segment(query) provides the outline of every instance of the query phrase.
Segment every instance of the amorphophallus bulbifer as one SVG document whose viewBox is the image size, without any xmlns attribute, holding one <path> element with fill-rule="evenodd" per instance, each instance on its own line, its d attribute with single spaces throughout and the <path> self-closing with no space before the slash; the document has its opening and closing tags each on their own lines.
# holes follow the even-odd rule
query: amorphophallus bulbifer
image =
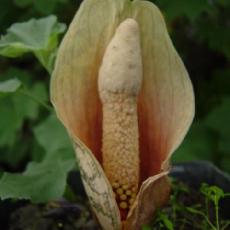
<svg viewBox="0 0 230 230">
<path fill-rule="evenodd" d="M 174 48 L 167 32 L 164 20 L 158 8 L 153 4 L 147 1 L 137 0 L 84 0 L 80 8 L 72 22 L 63 40 L 59 49 L 51 82 L 51 99 L 59 118 L 63 123 L 73 141 L 83 182 L 93 210 L 103 228 L 107 230 L 114 229 L 140 229 L 142 225 L 148 222 L 157 208 L 161 207 L 167 200 L 170 192 L 170 184 L 168 180 L 169 162 L 171 156 L 183 139 L 192 121 L 194 114 L 194 100 L 193 89 L 186 70 L 180 58 Z"/>
</svg>

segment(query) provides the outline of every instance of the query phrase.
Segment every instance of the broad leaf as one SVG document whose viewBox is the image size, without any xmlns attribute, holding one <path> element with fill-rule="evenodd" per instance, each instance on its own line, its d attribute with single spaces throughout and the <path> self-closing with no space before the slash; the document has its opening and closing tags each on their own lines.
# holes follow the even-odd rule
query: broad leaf
<svg viewBox="0 0 230 230">
<path fill-rule="evenodd" d="M 37 10 L 42 13 L 48 14 L 53 12 L 55 9 L 57 2 L 57 0 L 48 0 L 50 1 L 42 0 L 36 0 L 35 2 L 34 0 L 34 5 Z"/>
<path fill-rule="evenodd" d="M 0 181 L 0 197 L 3 199 L 11 198 L 22 199 L 29 199 L 33 202 L 44 202 L 56 199 L 62 196 L 65 190 L 67 174 L 72 169 L 76 162 L 68 137 L 63 128 L 54 115 L 51 116 L 35 128 L 35 135 L 39 143 L 46 151 L 46 155 L 41 157 L 45 159 L 40 163 L 31 162 L 27 167 L 27 168 L 23 174 L 4 173 Z"/>
<path fill-rule="evenodd" d="M 0 147 L 7 146 L 12 147 L 17 137 L 17 133 L 21 127 L 22 125 L 22 120 L 17 116 L 17 112 L 11 100 L 8 100 L 10 99 L 5 97 L 0 99 L 0 112 L 1 116 L 0 123 L 0 134 L 1 132 L 0 139 Z"/>
<path fill-rule="evenodd" d="M 230 4 L 229 0 L 217 0 L 217 1 L 220 5 L 225 6 L 225 7 L 230 5 Z"/>
<path fill-rule="evenodd" d="M 37 83 L 36 83 L 32 86 L 26 86 L 20 94 L 16 95 L 12 98 L 14 105 L 17 111 L 17 115 L 23 119 L 28 119 L 35 120 L 39 115 L 39 111 L 41 107 L 41 103 L 46 103 L 48 100 L 48 94 L 44 84 L 38 81 Z"/>
<path fill-rule="evenodd" d="M 3 94 L 9 93 L 13 93 L 17 91 L 20 87 L 21 86 L 21 82 L 17 79 L 10 79 L 12 80 L 3 81 L 5 82 L 0 82 L 0 95 Z"/>
<path fill-rule="evenodd" d="M 203 12 L 206 12 L 211 6 L 211 5 L 207 0 L 191 1 L 177 0 L 173 1 L 165 0 L 160 0 L 159 3 L 165 11 L 167 17 L 171 20 L 179 16 L 185 16 L 189 18 L 191 20 L 193 20 Z"/>
<path fill-rule="evenodd" d="M 230 97 L 226 97 L 222 100 L 221 104 L 214 109 L 213 110 L 208 116 L 205 121 L 206 125 L 210 128 L 214 130 L 219 133 L 221 137 L 225 139 L 225 138 L 230 136 L 230 125 L 229 121 L 230 113 L 229 107 L 230 109 Z"/>
<path fill-rule="evenodd" d="M 60 161 L 60 159 L 52 159 L 54 160 L 45 161 L 41 163 L 30 163 L 26 170 L 23 174 L 4 173 L 0 181 L 0 197 L 3 199 L 11 198 L 24 199 L 29 199 L 33 202 L 44 202 L 52 200 L 59 198 L 63 195 L 65 188 L 66 183 L 67 173 L 73 166 L 73 161 Z"/>
<path fill-rule="evenodd" d="M 31 82 L 31 76 L 28 72 L 19 70 L 14 68 L 10 68 L 10 69 L 1 75 L 2 83 L 0 81 L 0 112 L 1 116 L 0 123 L 0 133 L 3 135 L 0 135 L 0 148 L 7 146 L 11 148 L 6 151 L 1 151 L 0 155 L 8 155 L 7 152 L 11 152 L 15 148 L 12 148 L 16 140 L 20 138 L 24 134 L 21 130 L 26 119 L 27 120 L 34 120 L 38 118 L 40 109 L 42 108 L 40 104 L 48 101 L 48 95 L 47 90 L 42 82 L 38 81 L 32 85 Z M 17 76 L 17 79 L 12 79 L 12 76 Z M 16 155 L 20 155 L 19 153 Z"/>
<path fill-rule="evenodd" d="M 188 135 L 185 139 L 183 143 L 176 152 L 173 157 L 173 162 L 180 162 L 196 160 L 210 160 L 214 157 L 213 156 L 212 154 L 216 144 L 216 137 L 212 135 L 212 134 L 203 123 L 198 121 L 193 124 L 190 131 Z"/>
<path fill-rule="evenodd" d="M 47 17 L 39 19 L 32 19 L 26 22 L 13 24 L 7 31 L 6 35 L 1 37 L 0 44 L 0 55 L 8 57 L 18 57 L 28 52 L 33 52 L 34 54 L 39 60 L 44 67 L 50 72 L 52 71 L 55 54 L 58 43 L 58 35 L 64 32 L 65 28 L 65 25 L 57 22 L 57 17 L 52 15 Z"/>
<path fill-rule="evenodd" d="M 199 36 L 204 42 L 208 43 L 209 47 L 213 50 L 217 51 L 224 54 L 229 60 L 230 58 L 230 42 L 229 44 L 230 36 L 230 31 L 223 25 L 218 23 L 214 24 L 210 24 L 209 21 L 207 21 L 201 22 L 203 21 L 199 22 L 198 32 Z"/>
<path fill-rule="evenodd" d="M 26 7 L 32 3 L 32 0 L 14 0 L 14 4 L 20 7 Z"/>
<path fill-rule="evenodd" d="M 230 172 L 230 160 L 229 153 L 230 145 L 229 141 L 230 131 L 230 125 L 229 121 L 230 113 L 229 107 L 230 109 L 230 97 L 224 97 L 220 105 L 213 109 L 211 113 L 209 114 L 205 120 L 205 123 L 209 128 L 217 133 L 219 137 L 217 141 L 217 146 L 219 153 L 221 153 L 223 159 L 221 160 L 220 164 L 222 168 L 229 172 Z"/>
<path fill-rule="evenodd" d="M 48 154 L 51 154 L 56 152 L 60 150 L 64 151 L 66 156 L 72 156 L 72 159 L 76 159 L 74 157 L 74 152 L 69 138 L 64 128 L 61 124 L 57 119 L 55 115 L 52 114 L 45 120 L 40 124 L 34 128 L 34 133 L 37 140 L 40 145 L 45 149 Z"/>
</svg>

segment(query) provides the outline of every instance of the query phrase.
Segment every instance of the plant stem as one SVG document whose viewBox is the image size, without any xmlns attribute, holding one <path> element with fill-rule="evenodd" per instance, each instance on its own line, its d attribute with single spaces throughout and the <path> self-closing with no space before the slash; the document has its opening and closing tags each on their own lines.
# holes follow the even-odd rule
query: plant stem
<svg viewBox="0 0 230 230">
<path fill-rule="evenodd" d="M 187 208 L 187 209 L 189 212 L 197 214 L 203 216 L 201 217 L 205 217 L 204 218 L 211 228 L 213 230 L 219 230 L 219 228 L 217 228 L 213 225 L 209 219 L 203 212 L 198 210 L 192 209 L 192 212 L 191 209 Z"/>
<path fill-rule="evenodd" d="M 222 230 L 224 230 L 230 225 L 230 221 L 225 222 L 227 223 L 222 227 Z"/>
<path fill-rule="evenodd" d="M 220 230 L 219 223 L 219 210 L 217 197 L 215 196 L 214 202 L 215 206 L 215 210 L 216 222 L 216 226 L 217 230 Z"/>
</svg>

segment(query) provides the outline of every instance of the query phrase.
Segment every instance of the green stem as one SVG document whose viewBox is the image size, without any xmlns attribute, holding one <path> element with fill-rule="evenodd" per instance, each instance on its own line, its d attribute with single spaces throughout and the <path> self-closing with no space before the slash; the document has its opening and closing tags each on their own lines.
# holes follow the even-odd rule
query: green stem
<svg viewBox="0 0 230 230">
<path fill-rule="evenodd" d="M 200 215 L 204 218 L 211 228 L 213 230 L 217 230 L 217 229 L 211 222 L 207 216 L 201 211 L 199 211 L 194 209 L 191 211 L 188 207 L 187 210 L 192 213 L 194 213 Z"/>
<path fill-rule="evenodd" d="M 208 217 L 208 199 L 209 198 L 205 197 L 205 206 L 206 214 Z"/>
<path fill-rule="evenodd" d="M 225 222 L 227 223 L 222 227 L 222 230 L 224 230 L 230 225 L 230 221 Z"/>
<path fill-rule="evenodd" d="M 39 104 L 49 111 L 51 111 L 49 112 L 53 111 L 53 108 L 36 97 L 34 95 L 30 93 L 26 90 L 22 88 L 17 92 L 19 92 L 23 95 L 27 96 L 28 97 L 35 102 Z"/>
<path fill-rule="evenodd" d="M 216 226 L 217 230 L 220 230 L 219 223 L 219 210 L 217 197 L 215 195 L 214 205 L 215 203 L 215 210 L 216 222 Z"/>
</svg>

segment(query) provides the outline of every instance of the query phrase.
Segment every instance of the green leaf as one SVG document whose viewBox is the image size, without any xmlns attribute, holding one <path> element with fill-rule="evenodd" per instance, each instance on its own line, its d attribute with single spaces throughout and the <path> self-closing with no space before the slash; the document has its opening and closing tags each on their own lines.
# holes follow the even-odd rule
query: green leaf
<svg viewBox="0 0 230 230">
<path fill-rule="evenodd" d="M 0 101 L 0 112 L 1 116 L 0 123 L 0 133 L 5 134 L 0 136 L 0 146 L 12 146 L 18 134 L 17 132 L 22 128 L 23 124 L 26 119 L 34 120 L 38 117 L 39 113 L 40 105 L 27 96 L 18 93 L 6 98 L 2 98 Z M 32 94 L 43 99 L 47 98 L 47 93 L 44 85 L 38 82 L 31 88 Z"/>
<path fill-rule="evenodd" d="M 201 192 L 210 200 L 215 203 L 218 203 L 220 199 L 225 197 L 224 191 L 220 188 L 216 186 L 210 186 L 204 183 L 203 183 L 200 189 Z"/>
<path fill-rule="evenodd" d="M 230 161 L 230 157 L 228 154 L 229 154 L 230 147 L 229 136 L 225 136 L 225 137 L 222 136 L 219 140 L 219 142 L 218 147 L 219 151 L 226 153 L 226 157 L 227 155 L 229 158 Z M 229 170 L 230 168 L 230 163 L 229 165 Z"/>
<path fill-rule="evenodd" d="M 34 120 L 38 117 L 39 113 L 39 109 L 41 108 L 40 104 L 36 101 L 33 99 L 38 97 L 39 101 L 44 102 L 48 101 L 48 94 L 44 84 L 41 84 L 43 83 L 37 81 L 34 85 L 29 88 L 27 85 L 23 91 L 18 91 L 23 93 L 23 94 L 19 94 L 12 98 L 15 108 L 17 111 L 18 116 L 22 118 L 23 119 L 29 119 Z M 29 92 L 28 94 L 24 94 L 25 93 L 26 93 Z"/>
<path fill-rule="evenodd" d="M 205 214 L 200 211 L 195 209 L 196 208 L 190 207 L 186 207 L 186 210 L 194 214 L 198 214 L 203 216 Z"/>
<path fill-rule="evenodd" d="M 53 113 L 47 119 L 37 126 L 34 130 L 35 135 L 38 142 L 46 151 L 46 155 L 43 157 L 43 161 L 40 163 L 33 162 L 28 165 L 25 172 L 21 174 L 4 173 L 0 181 L 0 197 L 3 199 L 11 198 L 22 199 L 29 199 L 33 202 L 44 202 L 59 198 L 64 194 L 66 183 L 67 173 L 72 169 L 76 162 L 73 150 L 69 139 L 64 129 Z M 39 156 L 35 157 L 39 159 Z"/>
<path fill-rule="evenodd" d="M 34 1 L 32 0 L 14 0 L 14 4 L 20 7 L 26 7 L 32 3 Z"/>
<path fill-rule="evenodd" d="M 159 217 L 160 219 L 164 224 L 166 228 L 166 229 L 170 230 L 174 230 L 173 224 L 171 220 L 169 219 L 167 215 L 161 212 Z"/>
<path fill-rule="evenodd" d="M 59 1 L 61 3 L 67 3 L 69 1 L 67 0 L 56 0 Z"/>
<path fill-rule="evenodd" d="M 165 11 L 166 15 L 167 16 L 169 20 L 171 20 L 179 16 L 187 16 L 190 20 L 194 20 L 197 17 L 203 12 L 207 11 L 209 9 L 210 5 L 209 1 L 207 0 L 192 1 L 176 0 L 172 1 L 166 0 L 160 0 L 159 3 Z"/>
<path fill-rule="evenodd" d="M 56 16 L 51 15 L 47 17 L 39 19 L 32 19 L 26 22 L 13 24 L 7 31 L 6 35 L 1 37 L 0 42 L 0 55 L 8 57 L 18 57 L 28 52 L 32 52 L 38 59 L 45 68 L 51 73 L 58 43 L 58 35 L 64 32 L 66 26 L 62 23 L 58 23 Z"/>
<path fill-rule="evenodd" d="M 57 0 L 48 0 L 50 1 L 44 0 L 36 0 L 34 3 L 35 8 L 40 12 L 43 13 L 48 14 L 53 12 L 56 6 L 57 2 Z"/>
<path fill-rule="evenodd" d="M 28 72 L 28 71 L 13 67 L 8 67 L 5 72 L 1 73 L 1 74 L 0 78 L 5 81 L 7 80 L 11 80 L 14 76 L 15 77 L 19 80 L 20 80 L 23 85 L 27 85 L 31 84 L 33 79 L 33 76 L 31 72 L 32 71 Z"/>
<path fill-rule="evenodd" d="M 230 30 L 224 25 L 217 23 L 211 23 L 208 21 L 201 22 L 203 21 L 199 22 L 198 31 L 199 36 L 203 41 L 208 43 L 208 44 L 211 49 L 219 52 L 222 53 L 230 60 L 230 42 L 229 44 L 230 36 Z"/>
<path fill-rule="evenodd" d="M 217 0 L 217 1 L 220 5 L 225 6 L 225 7 L 230 5 L 230 4 L 229 0 Z"/>
<path fill-rule="evenodd" d="M 17 171 L 18 167 L 20 167 L 21 163 L 25 162 L 28 158 L 29 157 L 36 161 L 41 161 L 44 157 L 45 152 L 44 151 L 37 143 L 34 139 L 34 136 L 26 134 L 24 134 L 21 132 L 17 132 L 16 134 L 15 132 L 15 137 L 13 145 L 9 147 L 8 146 L 4 147 L 1 147 L 0 154 L 0 162 L 5 164 L 9 166 L 12 170 L 16 169 Z M 36 158 L 35 156 L 36 153 Z"/>
<path fill-rule="evenodd" d="M 221 160 L 221 164 L 224 168 L 225 170 L 230 171 L 230 163 L 229 165 L 230 160 L 229 153 L 230 145 L 229 141 L 230 131 L 230 124 L 229 120 L 230 116 L 230 97 L 226 96 L 222 100 L 220 104 L 209 113 L 205 120 L 205 122 L 206 126 L 210 129 L 214 131 L 219 135 L 217 147 L 221 154 L 220 158 L 224 157 L 226 161 Z"/>
<path fill-rule="evenodd" d="M 0 197 L 3 199 L 11 198 L 22 199 L 29 199 L 33 202 L 45 202 L 59 198 L 64 194 L 66 183 L 67 173 L 74 165 L 73 161 L 65 161 L 63 162 L 59 159 L 54 159 L 40 163 L 30 163 L 26 170 L 23 174 L 4 173 L 0 181 Z"/>
<path fill-rule="evenodd" d="M 212 154 L 215 146 L 217 142 L 216 137 L 212 135 L 205 125 L 202 121 L 198 121 L 194 122 L 189 132 L 181 146 L 176 151 L 172 158 L 173 162 L 179 162 L 197 160 L 212 160 L 213 156 Z"/>
<path fill-rule="evenodd" d="M 5 82 L 0 82 L 0 95 L 3 94 L 9 93 L 13 93 L 17 91 L 20 87 L 21 86 L 21 82 L 17 79 L 10 79 L 12 80 L 3 81 Z"/>
<path fill-rule="evenodd" d="M 205 120 L 205 124 L 210 128 L 214 130 L 220 134 L 222 138 L 229 137 L 230 135 L 230 124 L 229 120 L 230 116 L 230 97 L 224 97 L 219 105 L 214 109 L 212 111 L 207 117 Z"/>
<path fill-rule="evenodd" d="M 49 117 L 40 124 L 34 128 L 34 133 L 37 140 L 40 145 L 44 148 L 47 153 L 47 157 L 55 157 L 52 155 L 56 154 L 62 156 L 66 158 L 66 157 L 75 161 L 75 158 L 74 153 L 70 139 L 67 134 L 64 128 L 57 118 L 53 113 Z"/>
<path fill-rule="evenodd" d="M 147 225 L 143 225 L 142 228 L 142 230 L 151 230 L 151 227 Z"/>
<path fill-rule="evenodd" d="M 1 132 L 0 139 L 0 146 L 7 146 L 12 147 L 16 139 L 17 135 L 17 133 L 20 129 L 22 125 L 22 120 L 17 115 L 17 111 L 14 106 L 13 102 L 8 97 L 6 97 L 0 99 L 0 112 L 1 116 L 0 123 L 0 134 Z"/>
<path fill-rule="evenodd" d="M 0 96 L 4 95 L 0 99 L 0 112 L 1 116 L 0 123 L 0 148 L 7 146 L 11 148 L 7 152 L 11 151 L 14 144 L 17 138 L 23 135 L 22 128 L 25 120 L 36 120 L 39 116 L 39 111 L 41 108 L 40 104 L 32 98 L 22 94 L 26 90 L 35 98 L 39 98 L 40 101 L 44 102 L 48 101 L 48 95 L 47 90 L 43 82 L 38 81 L 31 86 L 31 76 L 27 72 L 16 69 L 9 69 L 8 71 L 1 75 L 1 78 L 4 79 L 6 84 L 0 84 L 0 88 L 4 91 L 11 91 L 16 90 L 15 93 L 5 93 L 3 94 L 0 89 Z M 16 86 L 19 85 L 15 79 L 11 79 L 13 76 L 17 76 L 18 79 L 20 79 L 20 83 L 24 87 L 18 87 L 18 91 Z M 6 151 L 1 151 L 3 155 L 7 155 Z"/>
<path fill-rule="evenodd" d="M 230 83 L 230 69 L 226 68 L 227 69 L 219 69 L 215 71 L 214 71 L 210 84 L 212 92 L 212 93 L 220 95 L 220 97 L 230 95 L 229 87 Z"/>
</svg>

